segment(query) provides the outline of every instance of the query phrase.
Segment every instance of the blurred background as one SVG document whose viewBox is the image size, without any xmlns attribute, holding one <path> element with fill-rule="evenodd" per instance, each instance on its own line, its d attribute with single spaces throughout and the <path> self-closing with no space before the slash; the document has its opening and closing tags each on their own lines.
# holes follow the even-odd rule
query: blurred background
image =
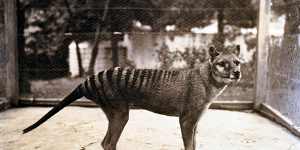
<svg viewBox="0 0 300 150">
<path fill-rule="evenodd" d="M 215 46 L 221 51 L 236 44 L 241 45 L 241 57 L 244 62 L 243 67 L 243 80 L 226 92 L 220 99 L 225 100 L 253 100 L 253 86 L 255 67 L 256 35 L 257 31 L 258 0 L 213 0 L 192 1 L 184 0 L 105 0 L 101 1 L 93 0 L 19 0 L 18 5 L 18 34 L 20 72 L 21 96 L 26 97 L 61 98 L 79 83 L 87 76 L 114 66 L 138 68 L 159 68 L 164 69 L 191 68 L 207 59 L 207 50 L 209 46 Z"/>
</svg>

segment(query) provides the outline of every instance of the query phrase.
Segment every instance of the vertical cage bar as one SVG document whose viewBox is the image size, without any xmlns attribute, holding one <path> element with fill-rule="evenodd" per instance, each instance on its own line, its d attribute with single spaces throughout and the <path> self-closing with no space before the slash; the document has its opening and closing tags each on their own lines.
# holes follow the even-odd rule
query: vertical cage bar
<svg viewBox="0 0 300 150">
<path fill-rule="evenodd" d="M 268 47 L 268 31 L 270 8 L 271 1 L 269 0 L 260 0 L 259 9 L 259 19 L 257 39 L 258 39 L 257 46 L 257 67 L 256 78 L 256 82 L 255 87 L 256 85 L 256 90 L 255 107 L 257 108 L 266 100 L 267 96 L 267 91 L 268 79 L 267 75 L 268 71 L 268 65 L 267 67 L 268 61 L 268 56 L 269 52 Z"/>
<path fill-rule="evenodd" d="M 7 74 L 7 78 L 6 95 L 9 100 L 10 100 L 11 104 L 16 105 L 18 104 L 18 97 L 19 91 L 18 82 L 18 61 L 17 40 L 17 17 L 16 10 L 17 12 L 16 4 L 16 0 L 7 0 L 5 1 L 4 2 L 5 28 L 5 49 L 8 53 Z"/>
</svg>

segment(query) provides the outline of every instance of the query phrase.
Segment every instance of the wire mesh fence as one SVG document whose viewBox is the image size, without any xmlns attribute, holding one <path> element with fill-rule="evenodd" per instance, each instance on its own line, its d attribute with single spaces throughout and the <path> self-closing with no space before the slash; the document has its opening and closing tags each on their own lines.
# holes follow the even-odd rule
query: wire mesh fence
<svg viewBox="0 0 300 150">
<path fill-rule="evenodd" d="M 300 24 L 300 5 L 299 1 L 293 1 L 285 2 L 278 0 L 272 0 L 273 4 L 271 8 L 271 14 L 269 32 L 269 61 L 268 65 L 269 70 L 268 72 L 269 80 L 268 97 L 266 103 L 283 114 L 285 116 L 292 120 L 297 126 L 300 126 L 300 119 L 299 121 L 300 113 L 300 104 L 298 100 L 300 87 L 300 80 L 299 76 L 300 72 L 299 68 L 300 60 L 300 55 L 299 51 L 300 47 L 300 32 L 299 28 Z"/>
</svg>

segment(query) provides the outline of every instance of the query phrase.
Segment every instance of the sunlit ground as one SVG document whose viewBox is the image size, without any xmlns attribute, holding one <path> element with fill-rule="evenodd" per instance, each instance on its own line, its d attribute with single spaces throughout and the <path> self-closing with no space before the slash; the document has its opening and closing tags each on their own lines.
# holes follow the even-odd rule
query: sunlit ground
<svg viewBox="0 0 300 150">
<path fill-rule="evenodd" d="M 107 123 L 105 116 L 99 108 L 67 107 L 47 122 L 35 130 L 25 135 L 20 134 L 23 129 L 35 121 L 48 111 L 51 108 L 29 107 L 26 108 L 17 108 L 8 110 L 0 114 L 0 150 L 30 150 L 34 149 L 43 150 L 99 150 L 101 141 L 105 134 Z M 209 110 L 199 123 L 197 137 L 197 149 L 204 150 L 300 150 L 300 140 L 291 134 L 284 128 L 254 113 L 238 112 L 218 110 Z M 179 150 L 183 149 L 178 119 L 173 117 L 168 117 L 140 110 L 134 110 L 130 112 L 130 119 L 120 139 L 118 147 L 121 150 Z"/>
</svg>

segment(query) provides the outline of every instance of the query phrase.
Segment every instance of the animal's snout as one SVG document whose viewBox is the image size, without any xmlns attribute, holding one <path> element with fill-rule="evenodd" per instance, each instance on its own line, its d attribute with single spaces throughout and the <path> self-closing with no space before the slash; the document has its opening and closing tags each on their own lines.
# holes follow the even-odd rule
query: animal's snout
<svg viewBox="0 0 300 150">
<path fill-rule="evenodd" d="M 239 71 L 234 71 L 233 74 L 235 78 L 240 78 L 241 72 Z"/>
</svg>

